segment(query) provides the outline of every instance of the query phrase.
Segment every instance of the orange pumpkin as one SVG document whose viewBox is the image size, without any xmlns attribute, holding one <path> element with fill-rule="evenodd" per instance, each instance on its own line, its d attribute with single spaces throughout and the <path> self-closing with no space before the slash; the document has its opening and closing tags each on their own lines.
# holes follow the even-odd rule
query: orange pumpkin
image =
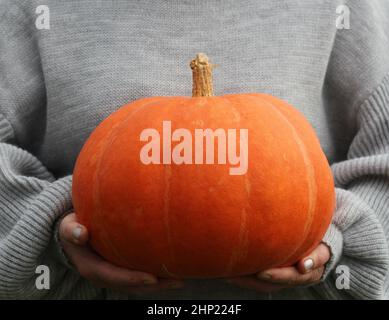
<svg viewBox="0 0 389 320">
<path fill-rule="evenodd" d="M 90 136 L 78 157 L 73 176 L 73 201 L 77 218 L 89 229 L 91 245 L 101 256 L 119 266 L 149 272 L 162 277 L 193 278 L 206 278 L 227 277 L 250 274 L 270 267 L 291 265 L 310 252 L 321 240 L 331 220 L 334 208 L 334 183 L 328 163 L 313 129 L 298 110 L 278 98 L 263 94 L 234 94 L 217 97 L 212 95 L 212 66 L 205 55 L 199 54 L 191 64 L 193 71 L 193 97 L 153 97 L 138 100 L 124 106 L 103 121 Z M 140 151 L 152 140 L 143 141 L 140 137 L 145 128 L 153 128 L 162 134 L 163 122 L 170 121 L 173 130 L 183 128 L 192 133 L 199 129 L 227 129 L 248 130 L 248 140 L 238 142 L 240 148 L 245 141 L 248 147 L 247 173 L 231 175 L 231 164 L 227 163 L 166 163 L 145 163 L 141 161 Z M 168 154 L 166 158 L 164 147 L 159 150 L 160 159 L 172 159 Z M 170 139 L 172 149 L 182 141 Z M 193 159 L 197 156 L 182 148 L 188 152 L 186 159 Z M 215 144 L 215 160 L 219 155 Z"/>
</svg>

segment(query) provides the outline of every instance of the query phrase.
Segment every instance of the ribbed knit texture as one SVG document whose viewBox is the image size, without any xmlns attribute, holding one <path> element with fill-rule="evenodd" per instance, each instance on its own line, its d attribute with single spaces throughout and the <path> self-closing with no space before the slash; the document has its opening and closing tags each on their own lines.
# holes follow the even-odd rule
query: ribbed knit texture
<svg viewBox="0 0 389 320">
<path fill-rule="evenodd" d="M 129 297 L 134 299 L 153 298 L 239 298 L 254 299 L 283 298 L 380 299 L 389 298 L 389 53 L 389 2 L 380 0 L 326 1 L 299 0 L 281 1 L 235 0 L 97 1 L 45 1 L 50 9 L 50 30 L 38 30 L 35 26 L 35 9 L 42 1 L 0 0 L 0 298 L 88 299 L 93 298 L 120 298 L 124 295 L 95 288 L 80 277 L 67 261 L 56 236 L 60 216 L 72 209 L 71 176 L 76 158 L 84 142 L 92 131 L 104 118 L 124 104 L 141 97 L 157 95 L 191 95 L 191 74 L 187 63 L 198 52 L 206 52 L 220 67 L 215 69 L 214 81 L 216 94 L 247 92 L 266 92 L 286 100 L 303 112 L 314 128 L 332 168 L 336 184 L 336 208 L 333 221 L 323 241 L 330 246 L 332 254 L 321 283 L 308 288 L 296 288 L 269 295 L 233 286 L 220 280 L 210 281 L 188 281 L 183 289 Z M 35 286 L 35 268 L 42 263 L 50 267 L 51 274 L 51 290 L 37 290 Z M 337 30 L 335 26 L 337 5 L 346 3 L 351 10 L 351 30 Z M 350 290 L 340 290 L 336 286 L 336 268 L 340 264 L 350 269 Z"/>
</svg>

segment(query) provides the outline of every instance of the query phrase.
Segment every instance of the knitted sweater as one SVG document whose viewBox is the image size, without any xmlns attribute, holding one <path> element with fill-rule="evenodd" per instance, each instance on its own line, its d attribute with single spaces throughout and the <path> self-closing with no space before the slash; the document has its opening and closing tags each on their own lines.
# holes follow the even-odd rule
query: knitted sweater
<svg viewBox="0 0 389 320">
<path fill-rule="evenodd" d="M 233 298 L 240 299 L 285 298 L 357 298 L 380 299 L 389 297 L 388 255 L 389 227 L 389 2 L 382 0 L 329 0 L 323 1 L 297 0 L 203 0 L 117 1 L 48 0 L 50 29 L 37 28 L 35 21 L 43 13 L 35 8 L 44 3 L 38 0 L 0 0 L 0 298 L 94 298 L 115 297 L 115 293 L 94 287 L 68 266 L 55 235 L 55 226 L 60 216 L 72 208 L 71 189 L 72 173 L 76 158 L 88 136 L 101 121 L 124 104 L 142 97 L 160 95 L 191 95 L 191 74 L 187 63 L 198 52 L 206 52 L 220 67 L 215 70 L 214 78 L 216 94 L 262 92 L 277 96 L 289 102 L 302 112 L 315 129 L 332 169 L 336 185 L 336 208 L 331 226 L 323 239 L 331 248 L 331 257 L 321 283 L 312 287 L 286 290 L 271 295 L 258 293 L 250 289 L 238 288 L 221 280 L 188 281 L 183 289 L 163 291 L 145 296 L 134 295 L 129 298 Z M 38 290 L 35 284 L 37 265 L 47 265 L 50 270 L 50 290 Z M 341 29 L 337 23 L 341 13 L 336 8 L 345 3 L 350 11 L 350 29 Z M 349 289 L 338 286 L 337 265 L 349 270 Z"/>
</svg>

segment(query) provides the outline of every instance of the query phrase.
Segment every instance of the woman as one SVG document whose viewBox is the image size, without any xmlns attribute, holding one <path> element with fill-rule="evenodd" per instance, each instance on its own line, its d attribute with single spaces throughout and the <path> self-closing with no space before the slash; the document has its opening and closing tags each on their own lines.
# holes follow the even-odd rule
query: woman
<svg viewBox="0 0 389 320">
<path fill-rule="evenodd" d="M 379 299 L 388 298 L 389 180 L 389 3 L 382 1 L 291 1 L 221 0 L 177 1 L 48 1 L 50 29 L 36 27 L 38 1 L 1 0 L 0 28 L 0 298 L 108 298 L 123 297 L 140 298 L 358 298 Z M 333 221 L 321 244 L 295 266 L 264 271 L 257 275 L 236 279 L 180 282 L 164 280 L 138 270 L 124 270 L 104 261 L 88 248 L 88 230 L 76 221 L 72 211 L 71 176 L 77 154 L 90 133 L 104 118 L 127 102 L 147 96 L 166 95 L 190 95 L 190 76 L 186 63 L 196 52 L 207 52 L 220 67 L 215 73 L 216 93 L 265 92 L 286 100 L 301 110 L 314 127 L 331 165 L 336 183 L 337 204 Z M 36 285 L 36 268 L 44 264 L 50 269 L 50 289 L 39 290 Z M 345 4 L 351 13 L 350 29 L 339 29 L 337 8 Z M 337 286 L 337 265 L 348 271 L 349 286 Z"/>
</svg>

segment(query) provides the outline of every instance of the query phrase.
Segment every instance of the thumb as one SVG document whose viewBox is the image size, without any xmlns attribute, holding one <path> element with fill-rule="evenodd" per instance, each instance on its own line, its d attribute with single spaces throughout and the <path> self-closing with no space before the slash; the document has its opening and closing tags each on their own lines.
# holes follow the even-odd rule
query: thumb
<svg viewBox="0 0 389 320">
<path fill-rule="evenodd" d="M 89 236 L 86 227 L 77 222 L 75 213 L 71 213 L 63 218 L 62 222 L 61 222 L 59 230 L 59 234 L 61 241 L 66 241 L 73 244 L 78 245 L 85 245 L 88 241 Z"/>
<path fill-rule="evenodd" d="M 310 272 L 314 270 L 322 267 L 327 263 L 330 258 L 330 250 L 328 246 L 323 243 L 320 243 L 311 253 L 311 254 L 300 260 L 297 264 L 297 269 L 298 269 L 300 273 L 304 274 Z"/>
</svg>

